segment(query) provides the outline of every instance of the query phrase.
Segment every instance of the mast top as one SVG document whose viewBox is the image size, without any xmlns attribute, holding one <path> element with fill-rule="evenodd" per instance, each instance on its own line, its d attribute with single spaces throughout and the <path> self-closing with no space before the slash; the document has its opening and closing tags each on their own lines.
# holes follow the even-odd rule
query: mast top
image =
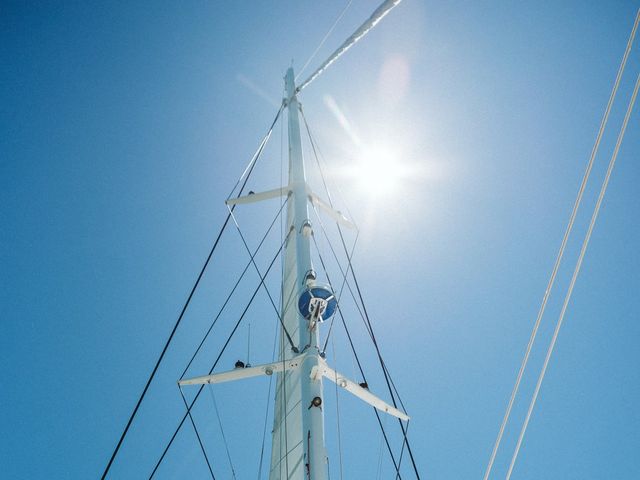
<svg viewBox="0 0 640 480">
<path fill-rule="evenodd" d="M 285 85 L 287 100 L 291 100 L 296 94 L 295 78 L 294 73 L 293 67 L 289 67 L 285 75 Z"/>
</svg>

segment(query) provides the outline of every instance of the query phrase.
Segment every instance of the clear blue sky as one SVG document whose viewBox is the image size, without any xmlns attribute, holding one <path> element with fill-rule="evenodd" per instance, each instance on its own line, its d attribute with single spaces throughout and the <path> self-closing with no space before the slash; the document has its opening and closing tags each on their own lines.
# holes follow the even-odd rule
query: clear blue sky
<svg viewBox="0 0 640 480">
<path fill-rule="evenodd" d="M 100 476 L 227 211 L 223 202 L 275 114 L 285 71 L 292 61 L 299 70 L 347 2 L 190 2 L 4 2 L 0 9 L 0 183 L 0 309 L 2 313 L 0 415 L 0 477 L 10 479 L 86 479 Z M 422 477 L 433 479 L 481 479 L 638 6 L 636 2 L 404 1 L 365 39 L 301 94 L 301 100 L 326 160 L 332 182 L 362 230 L 354 262 L 383 353 L 412 419 L 409 435 Z M 513 479 L 640 479 L 640 296 L 640 195 L 640 114 L 634 113 Z M 235 231 L 230 228 L 112 470 L 112 478 L 146 478 L 184 409 L 174 383 L 247 258 Z M 577 252 L 640 62 L 640 46 L 634 49 L 581 213 L 543 328 L 492 478 L 503 478 L 527 403 Z M 268 384 L 258 380 L 215 390 L 238 479 L 256 478 Z M 345 478 L 375 478 L 381 436 L 368 409 L 342 394 L 339 401 Z M 412 167 L 396 189 L 376 196 L 355 187 L 347 166 L 358 163 L 354 135 L 364 144 L 387 152 L 396 172 Z M 190 426 L 181 433 L 156 478 L 208 478 Z M 250 313 L 253 363 L 270 360 L 275 322 L 263 295 Z M 195 413 L 220 478 L 231 478 L 209 396 L 205 395 Z M 315 66 L 368 16 L 378 2 L 355 0 L 311 66 Z M 204 373 L 257 280 L 254 273 L 243 285 L 220 329 L 191 373 Z M 250 188 L 257 191 L 279 186 L 281 140 L 279 124 Z M 238 218 L 251 243 L 278 204 L 240 208 Z M 376 392 L 387 398 L 358 316 L 349 318 Z M 331 445 L 332 478 L 337 478 L 335 399 L 327 400 L 327 432 Z M 342 331 L 336 330 L 336 364 L 350 376 L 356 376 Z M 246 323 L 223 359 L 224 370 L 246 355 Z M 328 106 L 333 100 L 352 127 L 349 135 Z M 265 266 L 279 241 L 273 237 L 258 261 Z M 382 478 L 393 478 L 385 456 Z"/>
</svg>

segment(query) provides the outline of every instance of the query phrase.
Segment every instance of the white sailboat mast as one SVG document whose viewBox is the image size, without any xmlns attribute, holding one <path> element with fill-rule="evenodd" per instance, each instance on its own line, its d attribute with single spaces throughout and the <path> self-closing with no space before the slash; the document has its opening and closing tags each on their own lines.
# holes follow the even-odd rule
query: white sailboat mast
<svg viewBox="0 0 640 480">
<path fill-rule="evenodd" d="M 286 233 L 282 279 L 282 299 L 279 355 L 276 362 L 180 380 L 179 386 L 212 384 L 277 374 L 269 480 L 328 480 L 328 461 L 325 447 L 322 378 L 327 378 L 343 389 L 379 410 L 405 421 L 409 420 L 408 415 L 387 403 L 369 391 L 366 385 L 356 383 L 330 367 L 321 354 L 319 344 L 319 325 L 336 311 L 337 300 L 331 286 L 317 284 L 311 257 L 311 238 L 313 231 L 309 216 L 309 202 L 339 224 L 352 229 L 353 224 L 310 189 L 306 179 L 299 120 L 300 106 L 297 95 L 331 64 L 373 28 L 401 0 L 385 0 L 373 13 L 308 79 L 296 86 L 293 68 L 289 68 L 285 76 L 286 105 L 288 116 L 289 176 L 287 186 L 226 200 L 228 206 L 253 203 L 288 195 Z"/>
<path fill-rule="evenodd" d="M 299 109 L 293 69 L 289 68 L 285 77 L 288 117 L 289 163 L 289 189 L 290 193 L 287 216 L 291 236 L 285 248 L 285 264 L 283 306 L 283 323 L 297 343 L 299 353 L 305 354 L 300 368 L 280 374 L 275 409 L 273 449 L 278 455 L 272 455 L 272 479 L 295 478 L 310 480 L 327 480 L 327 463 L 324 442 L 324 426 L 322 396 L 322 376 L 312 375 L 312 370 L 320 364 L 318 322 L 306 319 L 296 306 L 301 292 L 315 282 L 311 257 L 311 241 L 312 229 L 309 217 L 309 191 L 306 181 L 299 120 Z M 282 341 L 281 360 L 289 358 L 298 352 L 288 352 L 288 346 Z M 273 464 L 283 462 L 283 455 L 288 457 L 283 468 Z M 287 472 L 285 477 L 274 472 Z"/>
<path fill-rule="evenodd" d="M 325 447 L 322 378 L 327 378 L 343 389 L 379 410 L 405 421 L 409 420 L 408 415 L 387 403 L 369 391 L 367 387 L 354 382 L 329 366 L 321 354 L 319 343 L 319 326 L 323 320 L 331 317 L 337 308 L 337 300 L 331 286 L 318 284 L 311 260 L 311 238 L 313 231 L 309 216 L 309 201 L 316 205 L 333 220 L 348 227 L 354 225 L 324 202 L 310 188 L 306 181 L 299 120 L 300 107 L 292 67 L 285 76 L 286 94 L 285 102 L 288 112 L 289 164 L 289 180 L 287 186 L 261 193 L 255 193 L 227 201 L 228 205 L 253 203 L 285 195 L 289 197 L 287 208 L 287 237 L 284 247 L 284 261 L 282 279 L 282 301 L 279 356 L 275 362 L 197 377 L 178 381 L 180 386 L 212 384 L 277 374 L 269 480 L 328 480 L 328 461 Z"/>
</svg>

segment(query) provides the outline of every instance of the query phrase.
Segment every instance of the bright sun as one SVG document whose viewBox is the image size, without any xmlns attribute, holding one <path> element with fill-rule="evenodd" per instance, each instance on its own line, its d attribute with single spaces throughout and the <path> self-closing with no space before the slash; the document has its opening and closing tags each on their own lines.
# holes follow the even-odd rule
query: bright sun
<svg viewBox="0 0 640 480">
<path fill-rule="evenodd" d="M 363 150 L 355 161 L 351 170 L 351 174 L 355 177 L 357 188 L 373 197 L 382 196 L 386 196 L 396 190 L 400 185 L 406 174 L 405 168 L 403 168 L 399 158 L 399 154 L 384 146 L 373 146 Z"/>
</svg>

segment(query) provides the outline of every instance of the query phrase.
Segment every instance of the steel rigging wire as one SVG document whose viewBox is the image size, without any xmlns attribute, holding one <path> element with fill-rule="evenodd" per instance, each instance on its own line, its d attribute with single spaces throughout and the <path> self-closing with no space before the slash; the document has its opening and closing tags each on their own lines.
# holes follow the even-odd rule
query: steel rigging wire
<svg viewBox="0 0 640 480">
<path fill-rule="evenodd" d="M 337 309 L 337 313 L 340 318 L 348 340 L 350 347 L 364 383 L 368 383 L 367 378 L 364 372 L 363 367 L 354 345 L 352 337 L 348 328 L 339 302 L 338 301 Z M 388 451 L 396 472 L 399 475 L 400 464 L 396 460 L 391 447 L 388 437 L 378 410 L 375 407 L 372 409 L 376 417 L 380 428 Z M 314 235 L 312 238 L 318 251 L 321 264 L 326 273 L 326 268 Z M 352 298 L 361 316 L 363 315 L 347 280 L 346 284 L 351 293 Z M 328 242 L 336 261 L 339 264 L 335 251 L 329 241 Z M 327 233 L 321 220 L 319 219 L 322 230 L 328 241 Z"/>
<path fill-rule="evenodd" d="M 365 306 L 364 301 L 353 266 L 348 248 L 340 225 L 336 222 L 341 241 L 348 263 L 345 275 L 350 271 L 360 300 L 357 301 L 348 281 L 346 283 L 347 287 L 350 292 L 374 346 L 393 404 L 397 409 L 396 396 L 402 408 L 407 411 L 383 359 Z M 399 462 L 396 461 L 385 433 L 382 424 L 378 411 L 373 408 L 381 428 L 396 470 L 396 478 L 401 479 L 400 470 L 402 455 L 406 446 L 416 478 L 420 480 L 420 477 L 408 437 L 408 423 L 406 427 L 399 418 L 398 420 L 403 436 L 403 442 Z M 318 167 L 330 205 L 333 209 L 333 204 L 322 167 L 319 158 L 317 145 L 312 134 L 302 108 L 300 110 Z M 364 374 L 356 353 L 351 337 L 348 332 L 346 323 L 338 304 L 338 311 L 345 329 L 362 375 L 365 382 Z M 341 265 L 329 240 L 328 241 L 337 263 Z M 328 238 L 321 219 L 320 225 L 325 235 Z M 326 271 L 322 257 L 319 258 Z M 319 250 L 316 242 L 316 249 Z M 311 236 L 315 242 L 315 237 Z"/>
<path fill-rule="evenodd" d="M 188 370 L 203 346 L 205 342 L 210 334 L 239 285 L 247 271 L 252 264 L 254 258 L 258 253 L 276 222 L 281 215 L 282 209 L 286 203 L 286 199 L 283 204 L 252 254 L 251 253 L 251 258 L 245 266 L 238 279 L 229 293 L 202 339 L 179 378 L 183 379 Z"/>
<path fill-rule="evenodd" d="M 519 435 L 516 447 L 514 451 L 507 475 L 506 480 L 510 479 L 525 433 L 543 381 L 545 376 L 550 359 L 553 352 L 576 281 L 596 222 L 603 199 L 607 189 L 611 174 L 617 158 L 621 144 L 625 134 L 627 126 L 638 92 L 640 85 L 640 74 L 638 74 L 632 96 L 629 102 L 627 109 L 605 177 L 595 206 L 592 215 L 587 232 L 583 241 L 579 256 L 567 291 L 565 296 L 560 314 L 540 373 L 531 400 L 528 410 Z"/>
<path fill-rule="evenodd" d="M 208 375 L 211 375 L 229 344 L 232 338 L 246 314 L 253 301 L 262 287 L 262 282 L 268 274 L 279 256 L 287 240 L 293 229 L 290 229 L 283 242 L 273 258 L 264 274 L 261 278 L 260 282 L 250 298 L 248 303 L 237 321 L 208 373 Z M 149 478 L 152 479 L 172 444 L 194 405 L 198 399 L 205 385 L 200 385 L 199 389 L 194 398 L 189 405 L 186 412 L 177 427 L 158 460 Z"/>
<path fill-rule="evenodd" d="M 360 40 L 385 16 L 396 6 L 400 3 L 401 0 L 387 0 L 382 2 L 366 21 L 346 40 L 304 81 L 296 88 L 296 93 L 301 91 L 326 70 L 333 63 L 356 43 Z"/>
<path fill-rule="evenodd" d="M 391 458 L 393 463 L 396 474 L 396 478 L 401 478 L 400 473 L 401 463 L 396 461 L 384 427 L 378 411 L 374 406 L 373 410 L 376 416 L 388 449 Z M 340 307 L 340 303 L 337 304 L 337 309 L 340 316 L 353 353 L 360 371 L 360 373 L 365 384 L 368 383 L 359 358 L 357 353 Z M 314 235 L 311 236 L 313 240 L 323 269 L 324 270 L 330 284 L 331 282 L 326 267 L 326 265 L 321 254 Z M 321 223 L 321 227 L 324 231 L 324 228 Z M 353 298 L 354 302 L 356 301 L 354 296 Z"/>
<path fill-rule="evenodd" d="M 336 405 L 336 419 L 338 442 L 339 460 L 339 464 L 340 480 L 343 480 L 343 460 L 342 443 L 340 423 L 340 409 L 338 387 L 338 374 L 335 370 L 334 386 Z M 333 364 L 337 366 L 335 343 L 332 338 L 332 344 Z"/>
<path fill-rule="evenodd" d="M 201 269 L 199 274 L 193 286 L 170 334 L 135 406 L 101 477 L 101 480 L 106 478 L 138 411 L 156 373 L 177 330 L 206 270 L 224 232 L 232 216 L 230 212 L 226 218 Z M 242 184 L 237 197 L 240 197 L 257 162 L 260 157 L 278 119 L 284 107 L 284 101 L 280 107 L 268 131 L 242 175 L 235 185 L 229 196 L 231 196 L 242 180 Z"/>
<path fill-rule="evenodd" d="M 226 228 L 231 217 L 231 212 L 227 217 L 197 278 L 159 357 L 131 414 L 105 469 L 101 477 L 102 480 L 106 478 L 128 432 L 153 379 L 160 365 L 177 329 L 181 322 L 193 296 L 216 248 L 222 235 Z M 393 8 L 402 0 L 385 0 L 373 13 L 314 73 L 297 88 L 296 92 L 300 91 L 309 84 L 322 73 L 345 52 L 365 35 Z M 251 173 L 270 136 L 284 106 L 283 102 L 267 134 L 262 141 L 250 163 L 234 186 L 228 198 L 228 200 L 231 196 L 241 181 L 243 183 L 237 196 L 240 197 Z"/>
<path fill-rule="evenodd" d="M 188 410 L 188 416 L 193 427 L 196 437 L 210 473 L 212 480 L 216 480 L 213 471 L 210 461 L 198 430 L 195 423 L 192 413 Z M 182 386 L 178 385 L 179 392 L 186 408 L 188 409 L 188 404 L 185 397 L 181 387 Z"/>
<path fill-rule="evenodd" d="M 213 406 L 218 423 L 223 441 L 227 457 L 232 474 L 232 478 L 235 480 L 236 478 L 235 470 L 233 464 L 228 444 L 224 431 L 222 421 L 214 394 L 212 385 L 209 383 L 208 388 Z"/>
<path fill-rule="evenodd" d="M 346 285 L 361 317 L 364 320 L 362 311 L 347 279 L 348 270 L 343 271 L 334 248 L 330 241 L 322 220 L 315 206 L 314 210 L 319 221 L 323 234 L 326 239 L 335 260 L 343 275 L 343 287 Z M 364 382 L 367 383 L 367 380 L 350 334 L 340 306 L 340 302 L 338 302 L 337 310 L 346 333 L 353 353 L 361 375 Z M 383 435 L 384 439 L 395 469 L 398 478 L 400 478 L 400 462 L 396 462 L 395 455 L 394 455 L 385 430 L 381 419 L 377 409 L 373 408 Z M 328 198 L 331 202 L 331 196 L 326 183 L 322 168 L 318 160 L 316 146 L 312 147 L 315 155 Z M 314 234 L 312 237 L 322 266 L 328 278 L 328 272 Z M 333 320 L 323 349 L 325 352 L 333 324 Z M 303 118 L 311 141 L 313 145 L 312 137 L 303 113 Z M 350 261 L 349 251 L 346 258 Z M 367 333 L 371 334 L 367 328 Z"/>
<path fill-rule="evenodd" d="M 314 156 L 330 206 L 333 208 L 333 201 L 319 158 L 319 150 L 313 137 L 301 104 L 300 105 L 300 111 Z M 337 299 L 339 303 L 346 285 L 351 291 L 351 288 L 347 281 L 348 272 L 347 269 L 343 268 L 336 252 L 329 238 L 316 205 L 312 204 L 313 209 L 320 224 L 325 239 L 330 249 L 343 278 L 342 277 L 341 285 Z M 360 231 L 353 221 L 351 214 L 347 206 L 347 211 L 356 230 L 356 236 L 351 247 L 350 253 L 347 254 L 347 258 L 352 257 L 359 238 Z M 335 320 L 335 315 L 331 321 L 322 351 L 326 351 L 328 343 L 332 333 Z"/>
<path fill-rule="evenodd" d="M 309 58 L 305 63 L 296 76 L 295 78 L 296 82 L 303 72 L 313 59 L 329 37 L 335 28 L 351 5 L 354 0 L 349 0 L 325 35 L 322 39 L 319 44 Z"/>
<path fill-rule="evenodd" d="M 273 379 L 273 374 L 269 378 L 269 385 L 265 410 L 265 414 L 264 418 L 262 440 L 260 454 L 259 464 L 258 465 L 257 480 L 260 480 L 262 472 L 266 440 L 267 427 L 269 415 L 270 403 L 272 389 Z M 276 329 L 274 337 L 273 347 L 272 354 L 272 360 L 275 361 L 276 355 L 276 351 L 278 336 L 278 329 Z"/>
<path fill-rule="evenodd" d="M 263 283 L 264 289 L 271 303 L 280 322 L 280 324 L 292 350 L 295 351 L 296 347 L 289 332 L 288 331 L 281 316 L 279 311 L 267 286 Z M 249 247 L 233 212 L 232 208 L 229 208 L 229 212 L 233 220 L 239 235 L 247 252 L 251 258 L 250 261 L 253 265 L 258 275 L 261 276 L 260 271 L 257 265 Z M 280 213 L 282 210 L 281 206 Z M 284 206 L 283 202 L 282 206 Z"/>
<path fill-rule="evenodd" d="M 354 296 L 354 300 L 374 346 L 392 401 L 394 407 L 398 407 L 395 397 L 405 412 L 406 408 L 392 379 L 385 363 L 382 357 L 364 301 L 357 277 L 354 270 L 352 260 L 340 225 L 336 223 L 340 239 L 348 262 L 347 271 L 351 273 L 362 309 L 361 311 Z M 333 209 L 333 203 L 330 196 L 324 174 L 318 158 L 314 138 L 301 108 L 301 113 L 309 136 L 324 185 L 325 189 L 327 193 L 330 205 Z M 406 445 L 414 472 L 418 480 L 420 477 L 410 444 L 408 438 L 407 429 L 400 419 L 397 420 L 399 424 L 404 438 L 403 447 Z M 353 297 L 353 294 L 349 282 L 347 282 L 347 286 Z M 396 470 L 399 476 L 398 467 Z M 343 319 L 343 324 L 346 326 Z M 323 229 L 322 222 L 320 222 Z"/>
<path fill-rule="evenodd" d="M 252 263 L 255 265 L 254 259 L 280 216 L 287 199 L 285 199 L 255 250 L 250 254 L 251 258 L 241 273 L 238 279 L 229 293 L 192 356 L 180 377 L 181 381 L 186 373 L 198 354 L 226 307 Z M 213 478 L 215 478 L 206 452 L 191 413 L 189 411 L 189 417 L 200 446 L 202 452 L 208 467 Z M 179 389 L 186 407 L 188 408 L 186 401 L 181 388 Z"/>
<path fill-rule="evenodd" d="M 582 200 L 584 191 L 590 175 L 610 114 L 635 36 L 640 18 L 640 9 L 639 9 L 620 65 L 610 95 L 589 159 L 559 250 L 537 315 L 513 389 L 510 396 L 509 400 L 484 476 L 484 480 L 488 480 L 507 424 L 521 383 L 524 372 L 528 363 L 532 347 L 535 341 L 541 321 L 546 309 L 547 304 L 570 235 Z"/>
</svg>

